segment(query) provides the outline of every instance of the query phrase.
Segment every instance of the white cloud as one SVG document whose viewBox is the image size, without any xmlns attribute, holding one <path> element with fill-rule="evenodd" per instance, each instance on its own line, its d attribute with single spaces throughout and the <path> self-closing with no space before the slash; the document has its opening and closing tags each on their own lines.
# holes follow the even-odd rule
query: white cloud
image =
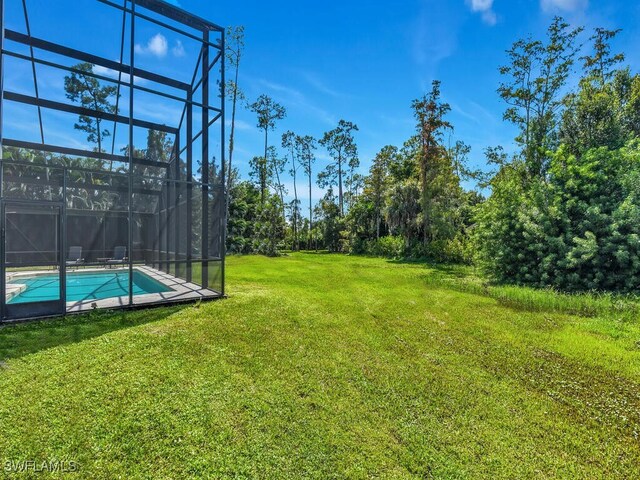
<svg viewBox="0 0 640 480">
<path fill-rule="evenodd" d="M 136 44 L 135 47 L 135 52 L 144 55 L 152 55 L 163 59 L 169 52 L 169 43 L 166 37 L 160 33 L 158 33 L 149 39 L 146 45 Z M 178 57 L 182 57 L 186 55 L 186 52 L 183 44 L 180 40 L 176 40 L 170 51 L 173 56 Z"/>
<path fill-rule="evenodd" d="M 161 58 L 165 57 L 168 51 L 168 43 L 166 38 L 161 34 L 159 33 L 155 35 L 148 41 L 146 47 L 139 44 L 135 44 L 135 52 L 139 54 L 150 54 Z"/>
<path fill-rule="evenodd" d="M 485 24 L 492 26 L 497 23 L 497 16 L 493 10 L 493 0 L 467 0 L 467 3 L 470 7 L 473 12 L 480 13 L 482 19 Z M 541 0 L 546 1 L 548 0 Z"/>
<path fill-rule="evenodd" d="M 115 79 L 119 78 L 119 72 L 115 70 L 99 65 L 94 65 L 92 69 L 93 73 L 107 77 L 113 78 Z M 140 85 L 144 84 L 147 81 L 137 76 L 134 76 L 134 80 L 135 84 Z M 129 82 L 129 74 L 125 73 L 122 73 L 120 79 L 125 84 Z"/>
<path fill-rule="evenodd" d="M 492 10 L 487 10 L 489 11 L 482 12 L 482 18 L 484 22 L 488 25 L 492 26 L 496 24 L 497 22 L 497 17 L 494 11 Z"/>
<path fill-rule="evenodd" d="M 181 41 L 177 40 L 175 44 L 172 48 L 172 54 L 177 57 L 181 57 L 185 56 L 186 53 L 183 45 Z"/>
<path fill-rule="evenodd" d="M 540 3 L 542 10 L 546 12 L 551 12 L 561 10 L 561 11 L 570 12 L 582 10 L 586 9 L 588 5 L 588 0 L 541 0 Z"/>
<path fill-rule="evenodd" d="M 473 11 L 476 12 L 486 11 L 491 9 L 493 4 L 493 0 L 470 0 L 470 4 Z"/>
</svg>

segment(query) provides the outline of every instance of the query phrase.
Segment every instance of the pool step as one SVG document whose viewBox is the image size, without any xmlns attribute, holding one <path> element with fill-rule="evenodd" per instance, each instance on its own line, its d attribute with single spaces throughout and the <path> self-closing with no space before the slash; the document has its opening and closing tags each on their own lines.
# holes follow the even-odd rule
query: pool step
<svg viewBox="0 0 640 480">
<path fill-rule="evenodd" d="M 6 287 L 6 302 L 9 302 L 12 298 L 26 290 L 27 286 L 27 285 L 23 284 L 19 284 L 7 283 L 5 289 Z"/>
</svg>

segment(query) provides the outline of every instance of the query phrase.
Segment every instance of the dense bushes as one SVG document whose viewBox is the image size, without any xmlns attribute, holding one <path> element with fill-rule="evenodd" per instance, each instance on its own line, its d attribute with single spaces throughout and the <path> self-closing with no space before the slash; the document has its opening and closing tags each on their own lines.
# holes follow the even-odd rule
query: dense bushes
<svg viewBox="0 0 640 480">
<path fill-rule="evenodd" d="M 414 241 L 407 245 L 404 238 L 400 236 L 388 235 L 377 239 L 357 240 L 350 245 L 350 253 L 361 254 L 396 259 L 402 258 L 409 259 L 419 259 L 428 260 L 440 263 L 471 263 L 472 259 L 471 251 L 471 243 L 462 235 L 450 240 L 433 241 L 425 245 L 422 241 Z"/>
<path fill-rule="evenodd" d="M 551 286 L 568 291 L 591 290 L 615 290 L 628 292 L 640 290 L 640 146 L 637 139 L 621 149 L 611 150 L 604 147 L 589 150 L 579 157 L 569 154 L 563 146 L 551 156 L 548 179 L 527 180 L 518 163 L 504 169 L 492 182 L 493 194 L 478 212 L 475 238 L 478 249 L 477 259 L 487 272 L 498 280 L 536 286 Z"/>
<path fill-rule="evenodd" d="M 583 62 L 583 75 L 575 92 L 559 96 L 579 48 L 574 46 L 576 31 L 567 32 L 568 25 L 556 19 L 549 30 L 549 46 L 539 51 L 540 42 L 517 42 L 509 53 L 513 60 L 511 65 L 500 70 L 508 79 L 499 92 L 510 106 L 505 116 L 521 129 L 516 141 L 523 147 L 510 161 L 504 155 L 497 157 L 498 171 L 489 183 L 493 194 L 477 209 L 474 236 L 477 260 L 487 273 L 499 281 L 573 291 L 595 290 L 602 291 L 640 292 L 640 115 L 640 77 L 620 65 L 625 55 L 612 53 L 610 42 L 618 32 L 599 28 L 593 32 L 591 49 L 579 59 Z M 550 63 L 521 62 L 531 48 Z M 544 87 L 551 80 L 556 87 L 552 97 Z M 523 86 L 521 78 L 534 78 L 532 82 Z"/>
</svg>

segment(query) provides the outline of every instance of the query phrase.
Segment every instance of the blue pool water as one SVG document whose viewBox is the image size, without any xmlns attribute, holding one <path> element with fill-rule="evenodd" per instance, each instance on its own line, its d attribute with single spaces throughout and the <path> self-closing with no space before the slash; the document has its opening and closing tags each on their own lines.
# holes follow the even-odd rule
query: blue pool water
<svg viewBox="0 0 640 480">
<path fill-rule="evenodd" d="M 79 272 L 68 273 L 66 287 L 67 301 L 95 300 L 123 296 L 128 296 L 129 271 L 116 271 L 92 272 Z M 10 282 L 28 286 L 25 290 L 11 298 L 7 303 L 12 304 L 54 300 L 59 299 L 59 276 L 55 274 L 30 277 L 17 278 Z M 138 295 L 150 293 L 159 293 L 171 291 L 171 289 L 141 272 L 134 270 L 133 275 L 133 295 Z"/>
</svg>

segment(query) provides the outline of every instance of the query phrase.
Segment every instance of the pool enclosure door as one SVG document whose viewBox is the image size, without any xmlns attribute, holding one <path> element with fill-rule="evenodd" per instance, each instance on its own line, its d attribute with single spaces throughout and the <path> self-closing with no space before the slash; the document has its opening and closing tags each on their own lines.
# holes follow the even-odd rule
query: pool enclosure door
<svg viewBox="0 0 640 480">
<path fill-rule="evenodd" d="M 3 202 L 2 207 L 5 228 L 2 233 L 2 253 L 5 258 L 2 284 L 3 290 L 2 315 L 4 319 L 12 319 L 63 314 L 65 310 L 64 297 L 64 286 L 63 243 L 61 219 L 62 205 L 51 202 Z"/>
</svg>

